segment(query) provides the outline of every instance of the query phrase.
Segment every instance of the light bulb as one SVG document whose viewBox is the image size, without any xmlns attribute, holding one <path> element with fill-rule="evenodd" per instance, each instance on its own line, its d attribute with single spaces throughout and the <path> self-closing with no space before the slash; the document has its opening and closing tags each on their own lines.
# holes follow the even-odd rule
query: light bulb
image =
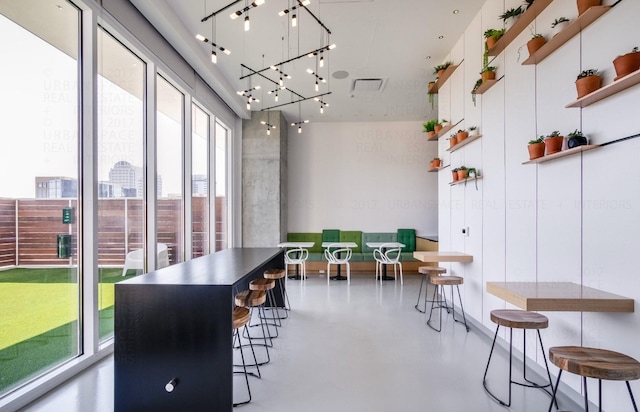
<svg viewBox="0 0 640 412">
<path fill-rule="evenodd" d="M 328 50 L 331 50 L 335 48 L 336 46 L 335 44 L 331 44 L 328 48 L 330 49 Z"/>
<path fill-rule="evenodd" d="M 270 135 L 270 130 L 271 129 L 267 128 L 267 135 Z"/>
<path fill-rule="evenodd" d="M 257 0 L 253 3 L 257 6 L 253 6 L 255 7 L 259 6 L 265 3 L 265 0 Z"/>
<path fill-rule="evenodd" d="M 323 114 L 324 113 L 323 106 L 321 106 L 320 109 L 320 113 Z"/>
<path fill-rule="evenodd" d="M 221 49 L 220 47 L 221 51 L 227 55 L 230 55 L 231 51 L 230 53 L 230 50 L 226 49 L 221 47 Z"/>
<path fill-rule="evenodd" d="M 299 126 L 298 131 L 299 135 L 300 134 L 302 133 L 302 129 L 301 126 Z"/>
<path fill-rule="evenodd" d="M 319 60 L 319 67 L 324 67 L 324 59 L 322 55 Z"/>
<path fill-rule="evenodd" d="M 217 55 L 215 51 L 212 51 L 211 54 L 211 59 L 212 63 L 217 64 Z"/>
<path fill-rule="evenodd" d="M 317 81 L 315 83 L 315 90 L 316 92 L 319 91 L 319 85 Z"/>
<path fill-rule="evenodd" d="M 276 93 L 275 98 L 275 102 L 278 102 L 278 96 Z"/>
<path fill-rule="evenodd" d="M 251 103 L 249 100 L 246 105 L 247 110 L 251 110 Z"/>
<path fill-rule="evenodd" d="M 250 23 L 249 16 L 246 16 L 244 22 L 244 31 L 249 31 L 250 29 Z"/>
<path fill-rule="evenodd" d="M 291 23 L 292 27 L 296 27 L 297 25 L 297 18 L 296 14 L 293 14 L 292 17 Z"/>
<path fill-rule="evenodd" d="M 203 42 L 207 42 L 209 40 L 206 37 L 200 34 L 196 34 L 196 39 Z"/>
<path fill-rule="evenodd" d="M 282 86 L 283 86 L 284 82 L 283 83 L 283 79 L 281 76 L 279 80 L 279 85 Z"/>
</svg>

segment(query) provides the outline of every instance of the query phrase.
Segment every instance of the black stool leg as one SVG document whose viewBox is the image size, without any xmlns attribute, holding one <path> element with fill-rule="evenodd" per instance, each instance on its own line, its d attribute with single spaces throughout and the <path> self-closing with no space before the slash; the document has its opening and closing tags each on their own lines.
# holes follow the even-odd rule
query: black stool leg
<svg viewBox="0 0 640 412">
<path fill-rule="evenodd" d="M 463 306 L 461 299 L 461 295 L 459 289 L 459 285 L 456 285 L 456 287 L 459 299 L 462 314 L 463 318 L 463 321 L 457 320 L 455 317 L 455 313 L 453 295 L 453 284 L 451 287 L 451 297 L 452 295 L 451 301 L 452 305 L 453 317 L 454 321 L 459 323 L 463 323 L 468 333 L 470 329 L 466 322 L 466 319 Z"/>
<path fill-rule="evenodd" d="M 638 408 L 635 401 L 630 385 L 629 381 L 626 381 L 626 385 L 628 389 L 629 393 L 633 406 L 635 412 L 638 412 Z"/>
<path fill-rule="evenodd" d="M 561 376 L 563 370 L 561 369 L 559 369 L 558 377 L 557 378 L 555 387 L 553 389 L 553 393 L 551 402 L 549 406 L 548 412 L 551 412 L 553 406 L 556 401 L 556 397 L 557 389 L 558 389 Z"/>
<path fill-rule="evenodd" d="M 422 289 L 424 282 L 425 284 L 425 279 L 427 276 L 425 273 L 422 278 L 418 297 L 417 302 L 415 306 L 415 309 L 422 313 L 426 313 L 426 298 L 427 292 L 425 289 L 425 295 L 424 310 L 420 310 L 419 306 L 421 294 L 422 294 Z"/>
<path fill-rule="evenodd" d="M 506 403 L 493 394 L 489 389 L 487 383 L 486 378 L 494 349 L 497 338 L 498 330 L 499 332 L 500 325 L 497 325 L 495 334 L 494 335 L 494 339 L 491 348 L 488 361 L 486 366 L 485 371 L 483 378 L 483 385 L 485 390 L 489 396 L 501 405 L 508 407 L 510 405 L 511 391 L 511 355 L 510 357 L 509 380 L 510 381 L 509 386 L 509 404 Z M 511 341 L 510 343 L 510 355 L 511 353 Z"/>
<path fill-rule="evenodd" d="M 244 372 L 246 384 L 247 386 L 249 398 L 248 400 L 236 403 L 233 403 L 233 407 L 240 406 L 238 405 L 248 404 L 251 400 L 252 399 L 249 382 L 248 377 L 248 373 L 246 368 L 246 364 L 243 352 L 242 345 L 240 345 L 240 350 L 242 362 L 243 370 L 243 372 L 239 372 L 239 370 L 237 373 L 243 373 Z M 234 336 L 237 336 L 239 341 L 239 335 L 238 330 L 235 330 L 235 332 Z M 255 353 L 254 355 L 254 360 L 255 358 Z M 246 324 L 245 327 L 246 329 Z M 233 372 L 236 373 L 235 371 Z"/>
<path fill-rule="evenodd" d="M 587 385 L 587 381 L 586 377 L 583 377 L 584 395 L 585 408 L 585 412 L 588 412 L 589 410 L 588 394 Z"/>
<path fill-rule="evenodd" d="M 437 301 L 439 303 L 442 301 L 440 300 L 436 301 L 436 293 L 437 295 L 439 285 L 434 285 L 434 290 L 432 300 L 432 304 L 429 317 L 427 321 L 427 325 L 434 330 L 438 332 L 442 331 L 441 330 L 442 314 L 442 308 L 440 304 L 439 304 L 438 308 L 439 308 L 440 320 L 439 329 L 437 329 L 431 325 L 431 321 L 432 313 L 434 309 L 434 305 Z"/>
</svg>

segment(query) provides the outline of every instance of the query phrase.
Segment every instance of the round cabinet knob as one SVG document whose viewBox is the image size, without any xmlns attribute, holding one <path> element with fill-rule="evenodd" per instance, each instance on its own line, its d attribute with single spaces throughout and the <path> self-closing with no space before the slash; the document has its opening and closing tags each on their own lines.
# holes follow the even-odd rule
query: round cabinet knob
<svg viewBox="0 0 640 412">
<path fill-rule="evenodd" d="M 165 388 L 166 392 L 170 393 L 174 391 L 175 387 L 176 387 L 178 382 L 176 378 L 175 378 L 171 380 L 165 385 Z"/>
</svg>

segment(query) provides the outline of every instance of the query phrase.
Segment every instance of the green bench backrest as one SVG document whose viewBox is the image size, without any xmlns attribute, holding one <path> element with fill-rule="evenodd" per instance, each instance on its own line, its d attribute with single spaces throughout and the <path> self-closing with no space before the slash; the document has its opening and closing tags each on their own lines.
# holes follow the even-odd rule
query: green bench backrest
<svg viewBox="0 0 640 412">
<path fill-rule="evenodd" d="M 366 245 L 367 242 L 397 242 L 397 233 L 380 232 L 376 232 L 370 233 L 362 232 L 362 249 L 363 253 L 372 253 L 375 248 L 372 248 Z"/>
<path fill-rule="evenodd" d="M 352 249 L 352 253 L 362 253 L 362 231 L 340 231 L 340 237 L 339 242 L 355 242 L 358 246 Z"/>
<path fill-rule="evenodd" d="M 405 245 L 406 246 L 402 249 L 403 253 L 413 252 L 416 250 L 416 246 L 415 229 L 398 229 L 397 234 L 397 241 Z"/>
<path fill-rule="evenodd" d="M 322 245 L 321 247 L 322 239 L 322 233 L 287 233 L 287 242 L 316 242 L 312 248 L 308 248 L 309 253 L 322 253 Z"/>
</svg>

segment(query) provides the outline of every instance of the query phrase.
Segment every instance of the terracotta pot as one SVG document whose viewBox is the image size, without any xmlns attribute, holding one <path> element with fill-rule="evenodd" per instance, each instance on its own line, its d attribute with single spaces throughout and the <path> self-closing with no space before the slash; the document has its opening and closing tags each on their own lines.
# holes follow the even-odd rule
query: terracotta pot
<svg viewBox="0 0 640 412">
<path fill-rule="evenodd" d="M 616 71 L 617 77 L 613 80 L 618 80 L 618 79 L 627 75 L 639 69 L 640 69 L 640 52 L 632 52 L 624 55 L 620 56 L 613 60 L 614 67 Z"/>
<path fill-rule="evenodd" d="M 495 45 L 497 41 L 497 40 L 495 37 L 491 36 L 486 39 L 486 45 L 488 50 L 491 50 Z"/>
<path fill-rule="evenodd" d="M 428 133 L 427 131 L 428 138 L 431 138 L 435 136 L 436 134 L 436 132 L 434 131 L 429 131 Z"/>
<path fill-rule="evenodd" d="M 462 169 L 464 170 L 458 170 L 457 173 L 457 180 L 462 180 L 466 178 L 467 176 L 467 169 Z"/>
<path fill-rule="evenodd" d="M 454 146 L 458 143 L 457 137 L 452 137 L 448 140 L 450 140 L 450 148 Z"/>
<path fill-rule="evenodd" d="M 458 132 L 456 136 L 457 138 L 457 142 L 459 143 L 461 142 L 468 137 L 468 132 L 466 131 L 461 131 L 463 132 Z"/>
<path fill-rule="evenodd" d="M 528 41 L 527 46 L 529 53 L 530 57 L 532 55 L 546 43 L 546 39 L 543 37 L 537 37 Z"/>
<path fill-rule="evenodd" d="M 541 142 L 542 143 L 538 143 L 530 144 L 528 146 L 529 156 L 531 160 L 542 157 L 544 156 L 545 148 L 545 144 Z"/>
<path fill-rule="evenodd" d="M 438 78 L 442 78 L 443 74 L 444 76 L 445 69 L 441 70 L 439 70 L 437 74 L 438 76 Z"/>
<path fill-rule="evenodd" d="M 590 8 L 594 6 L 598 6 L 601 5 L 602 0 L 577 0 L 577 5 L 579 16 L 583 14 L 585 12 Z"/>
<path fill-rule="evenodd" d="M 495 78 L 495 71 L 484 71 L 486 72 L 482 72 L 482 80 L 484 84 L 487 80 L 494 80 Z"/>
<path fill-rule="evenodd" d="M 563 136 L 558 136 L 556 137 L 548 137 L 544 140 L 545 150 L 545 154 L 548 155 L 555 153 L 560 152 L 562 149 L 564 138 Z"/>
<path fill-rule="evenodd" d="M 452 171 L 452 175 L 453 181 L 457 181 L 458 180 L 458 176 L 457 171 Z"/>
<path fill-rule="evenodd" d="M 429 94 L 434 87 L 435 87 L 435 83 L 437 82 L 433 81 L 431 82 L 429 82 L 428 87 L 428 92 Z"/>
<path fill-rule="evenodd" d="M 441 160 L 439 159 L 434 159 L 432 162 L 432 168 L 439 168 L 441 164 Z"/>
<path fill-rule="evenodd" d="M 436 133 L 437 133 L 444 127 L 441 125 L 436 125 L 434 128 Z"/>
<path fill-rule="evenodd" d="M 579 99 L 596 90 L 600 88 L 601 84 L 601 77 L 598 75 L 595 76 L 590 76 L 579 79 L 575 81 L 578 96 L 578 100 Z"/>
</svg>

